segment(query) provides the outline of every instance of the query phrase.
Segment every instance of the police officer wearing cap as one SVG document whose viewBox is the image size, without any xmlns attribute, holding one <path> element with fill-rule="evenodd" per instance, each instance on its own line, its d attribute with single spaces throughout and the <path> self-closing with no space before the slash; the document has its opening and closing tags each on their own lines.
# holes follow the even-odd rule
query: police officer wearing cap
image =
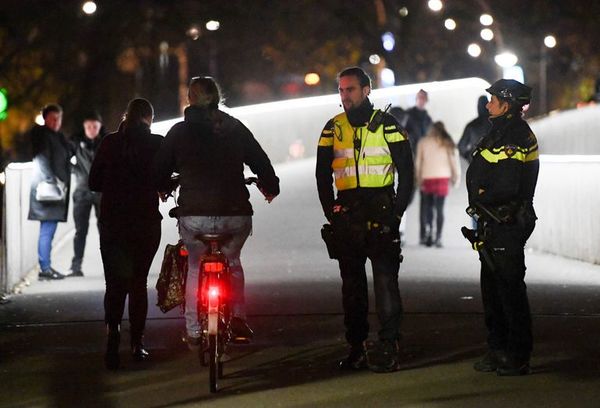
<svg viewBox="0 0 600 408">
<path fill-rule="evenodd" d="M 476 147 L 466 174 L 469 203 L 468 212 L 478 217 L 478 230 L 473 232 L 473 247 L 478 250 L 481 263 L 481 285 L 485 322 L 488 332 L 487 342 L 489 349 L 485 356 L 474 364 L 475 371 L 495 372 L 499 375 L 524 375 L 530 372 L 529 360 L 532 349 L 531 317 L 525 282 L 524 245 L 534 229 L 536 217 L 533 207 L 533 198 L 539 170 L 537 139 L 523 118 L 523 107 L 531 101 L 531 88 L 515 80 L 503 79 L 496 82 L 487 90 L 492 96 L 486 107 L 490 115 L 491 129 Z M 466 237 L 469 231 L 464 227 L 463 232 Z"/>
<path fill-rule="evenodd" d="M 398 280 L 401 257 L 400 250 L 399 223 L 408 203 L 413 184 L 414 171 L 410 144 L 406 133 L 391 115 L 374 108 L 368 98 L 371 88 L 370 77 L 360 68 L 351 66 L 338 74 L 339 91 L 344 111 L 328 121 L 320 136 L 317 154 L 316 175 L 319 197 L 325 216 L 331 224 L 336 255 L 329 255 L 338 259 L 342 281 L 342 291 L 346 337 L 350 347 L 349 356 L 340 362 L 340 368 L 354 371 L 368 367 L 377 372 L 389 372 L 399 369 L 398 353 L 399 327 L 402 311 Z M 365 266 L 367 258 L 371 259 L 377 312 L 381 328 L 378 334 L 379 340 L 366 356 L 365 343 L 369 333 L 368 316 L 368 290 Z M 334 183 L 338 199 L 334 199 Z M 395 192 L 396 172 L 398 185 Z"/>
</svg>

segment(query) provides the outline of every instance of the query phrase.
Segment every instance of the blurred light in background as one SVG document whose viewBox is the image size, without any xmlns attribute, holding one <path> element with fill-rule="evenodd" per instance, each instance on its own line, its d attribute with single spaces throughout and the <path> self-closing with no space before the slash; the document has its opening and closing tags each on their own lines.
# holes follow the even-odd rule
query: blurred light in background
<svg viewBox="0 0 600 408">
<path fill-rule="evenodd" d="M 198 27 L 196 26 L 192 26 L 187 30 L 186 34 L 193 40 L 197 40 L 200 36 L 200 31 Z"/>
<path fill-rule="evenodd" d="M 557 41 L 555 37 L 552 35 L 547 35 L 544 39 L 544 45 L 549 48 L 553 48 L 557 45 Z"/>
<path fill-rule="evenodd" d="M 404 7 L 400 8 L 398 12 L 401 17 L 406 17 L 408 15 L 408 11 L 407 7 Z"/>
<path fill-rule="evenodd" d="M 468 46 L 467 51 L 469 55 L 475 58 L 480 56 L 481 52 L 481 49 L 479 45 L 475 43 L 473 43 Z"/>
<path fill-rule="evenodd" d="M 35 121 L 35 123 L 41 126 L 45 125 L 44 124 L 44 120 L 43 117 L 41 113 L 40 113 L 36 116 Z"/>
<path fill-rule="evenodd" d="M 484 28 L 486 29 L 482 29 L 480 33 L 481 38 L 486 41 L 490 41 L 494 38 L 494 34 L 492 30 L 488 28 Z"/>
<path fill-rule="evenodd" d="M 87 1 L 82 5 L 82 9 L 84 13 L 90 15 L 96 12 L 97 8 L 97 6 L 95 2 L 93 1 Z"/>
<path fill-rule="evenodd" d="M 490 26 L 493 22 L 494 20 L 492 16 L 488 14 L 482 14 L 480 17 L 480 23 L 485 26 Z"/>
<path fill-rule="evenodd" d="M 304 81 L 307 85 L 312 86 L 317 85 L 320 81 L 320 76 L 316 73 L 310 72 L 312 73 L 307 73 L 305 76 Z"/>
<path fill-rule="evenodd" d="M 516 65 L 504 68 L 503 69 L 503 78 L 506 79 L 513 79 L 518 81 L 522 83 L 524 83 L 524 72 L 521 66 L 517 65 Z"/>
<path fill-rule="evenodd" d="M 441 0 L 429 0 L 428 2 L 428 6 L 431 10 L 436 12 L 440 11 L 443 7 Z"/>
<path fill-rule="evenodd" d="M 516 55 L 511 52 L 507 51 L 497 55 L 494 58 L 495 62 L 501 67 L 504 68 L 508 68 L 513 66 L 517 63 L 518 59 Z"/>
<path fill-rule="evenodd" d="M 380 74 L 381 84 L 384 87 L 390 87 L 395 85 L 395 76 L 394 72 L 390 69 L 389 68 L 385 68 L 383 69 L 382 69 Z"/>
<path fill-rule="evenodd" d="M 382 42 L 383 48 L 387 51 L 391 51 L 394 49 L 395 45 L 395 40 L 394 36 L 391 32 L 387 32 L 382 35 Z"/>
<path fill-rule="evenodd" d="M 371 54 L 369 58 L 369 62 L 374 65 L 376 65 L 380 63 L 381 61 L 381 59 L 379 55 L 377 54 Z"/>
<path fill-rule="evenodd" d="M 446 29 L 451 30 L 451 31 L 455 29 L 457 25 L 454 19 L 449 18 L 445 20 L 444 24 Z"/>
<path fill-rule="evenodd" d="M 206 29 L 210 31 L 215 31 L 219 29 L 220 27 L 220 23 L 219 21 L 211 20 L 206 23 Z"/>
</svg>

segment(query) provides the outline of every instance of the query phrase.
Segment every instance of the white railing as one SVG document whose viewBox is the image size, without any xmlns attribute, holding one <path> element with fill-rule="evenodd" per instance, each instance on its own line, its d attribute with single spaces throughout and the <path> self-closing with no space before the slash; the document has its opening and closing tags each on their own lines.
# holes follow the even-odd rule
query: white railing
<svg viewBox="0 0 600 408">
<path fill-rule="evenodd" d="M 592 263 L 600 264 L 600 217 L 596 217 L 600 204 L 600 189 L 597 184 L 600 177 L 600 155 L 583 155 L 579 156 L 565 155 L 542 155 L 540 159 L 540 172 L 534 200 L 534 205 L 539 219 L 536 228 L 527 245 L 538 250 Z"/>
</svg>

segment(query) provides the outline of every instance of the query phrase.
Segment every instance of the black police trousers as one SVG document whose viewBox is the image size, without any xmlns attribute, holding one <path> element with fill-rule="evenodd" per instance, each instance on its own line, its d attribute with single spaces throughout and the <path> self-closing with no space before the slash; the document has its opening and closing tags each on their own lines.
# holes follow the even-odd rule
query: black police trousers
<svg viewBox="0 0 600 408">
<path fill-rule="evenodd" d="M 71 271 L 81 271 L 81 269 L 89 226 L 89 220 L 92 207 L 94 208 L 96 218 L 98 218 L 100 213 L 100 205 L 101 195 L 93 192 L 87 191 L 76 190 L 73 195 L 73 214 L 75 226 L 74 249 L 74 256 L 71 263 Z"/>
<path fill-rule="evenodd" d="M 160 243 L 161 229 L 160 220 L 153 220 L 145 223 L 135 223 L 120 225 L 100 224 L 100 247 L 104 268 L 106 290 L 104 298 L 105 322 L 109 327 L 115 327 L 121 323 L 124 310 L 126 297 L 129 296 L 129 317 L 132 343 L 140 340 L 144 330 L 148 307 L 147 278 L 151 264 Z"/>
<path fill-rule="evenodd" d="M 487 342 L 490 350 L 504 351 L 520 359 L 529 359 L 532 349 L 532 325 L 526 285 L 524 281 L 526 268 L 524 260 L 524 250 L 525 238 L 522 228 L 516 225 L 501 225 L 495 224 L 484 228 L 489 228 L 486 232 L 487 238 L 484 245 L 487 249 L 492 266 L 480 252 L 481 270 L 481 288 L 485 322 L 488 332 Z"/>
<path fill-rule="evenodd" d="M 398 222 L 393 215 L 391 205 L 379 206 L 377 198 L 367 206 L 351 207 L 346 213 L 335 216 L 332 222 L 335 239 L 340 243 L 339 248 L 338 259 L 342 281 L 342 293 L 344 313 L 345 337 L 350 345 L 359 344 L 368 339 L 369 329 L 368 318 L 369 302 L 367 278 L 365 265 L 368 257 L 372 264 L 376 310 L 380 325 L 378 336 L 380 340 L 399 340 L 399 330 L 402 314 L 402 305 L 398 282 L 398 276 L 400 264 L 400 248 Z"/>
</svg>

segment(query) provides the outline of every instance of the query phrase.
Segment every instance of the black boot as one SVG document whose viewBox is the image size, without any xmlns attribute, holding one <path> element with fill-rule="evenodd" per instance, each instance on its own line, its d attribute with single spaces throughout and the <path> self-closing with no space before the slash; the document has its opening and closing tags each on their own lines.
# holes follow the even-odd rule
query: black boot
<svg viewBox="0 0 600 408">
<path fill-rule="evenodd" d="M 366 369 L 367 367 L 366 349 L 363 343 L 358 343 L 360 344 L 351 345 L 349 355 L 344 359 L 339 362 L 339 368 L 342 370 L 359 370 Z"/>
<path fill-rule="evenodd" d="M 489 350 L 482 358 L 474 363 L 473 367 L 476 371 L 483 372 L 491 372 L 496 371 L 500 363 L 500 359 L 503 354 L 503 352 L 499 350 Z"/>
<path fill-rule="evenodd" d="M 512 354 L 508 353 L 499 358 L 499 364 L 496 371 L 498 376 L 520 376 L 530 374 L 531 370 L 530 369 L 529 356 L 519 356 Z"/>
<path fill-rule="evenodd" d="M 131 344 L 132 356 L 134 360 L 139 362 L 145 360 L 149 358 L 149 352 L 145 348 L 143 341 L 143 335 L 133 337 L 132 335 Z"/>
<path fill-rule="evenodd" d="M 105 363 L 105 367 L 110 370 L 118 370 L 120 363 L 119 354 L 120 332 L 120 325 L 113 325 L 109 324 L 107 327 L 107 342 L 106 351 L 104 359 Z"/>
<path fill-rule="evenodd" d="M 368 357 L 368 366 L 373 372 L 380 373 L 387 373 L 396 371 L 400 368 L 399 353 L 399 346 L 397 341 L 391 340 L 380 340 L 375 345 L 374 350 L 369 350 Z"/>
</svg>

